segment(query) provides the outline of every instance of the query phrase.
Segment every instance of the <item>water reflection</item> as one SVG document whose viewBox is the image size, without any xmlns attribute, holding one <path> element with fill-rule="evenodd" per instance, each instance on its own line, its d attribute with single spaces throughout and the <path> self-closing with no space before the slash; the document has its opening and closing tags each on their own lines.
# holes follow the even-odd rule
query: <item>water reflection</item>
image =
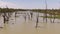
<svg viewBox="0 0 60 34">
<path fill-rule="evenodd" d="M 2 16 L 0 16 L 0 23 L 3 28 L 0 28 L 0 33 L 3 34 L 60 34 L 60 23 L 58 23 L 56 22 L 59 22 L 59 19 L 56 19 L 55 21 L 56 23 L 50 23 L 50 19 L 48 17 L 47 20 L 48 18 L 48 23 L 43 23 L 43 17 L 39 17 L 38 20 L 38 24 L 37 28 L 35 28 L 36 24 L 36 20 L 37 14 L 36 12 L 33 12 L 33 15 L 31 20 L 31 15 L 28 13 L 21 13 L 17 12 L 20 14 L 16 14 L 16 18 L 15 15 L 15 13 L 12 13 L 9 18 L 9 21 L 4 24 L 3 21 L 4 20 Z M 43 13 L 39 13 L 39 16 L 43 16 Z M 29 17 L 29 15 L 30 15 L 30 16 Z"/>
</svg>

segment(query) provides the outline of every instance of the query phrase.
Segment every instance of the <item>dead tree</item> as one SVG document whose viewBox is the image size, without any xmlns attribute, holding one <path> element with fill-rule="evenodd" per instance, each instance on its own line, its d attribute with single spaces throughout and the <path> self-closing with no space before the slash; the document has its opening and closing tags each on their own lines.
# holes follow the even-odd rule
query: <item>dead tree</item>
<svg viewBox="0 0 60 34">
<path fill-rule="evenodd" d="M 50 13 L 50 21 L 52 24 L 52 12 L 48 12 Z"/>
<path fill-rule="evenodd" d="M 37 17 L 36 25 L 36 29 L 38 26 L 38 25 L 39 13 L 38 13 L 36 19 Z"/>
<path fill-rule="evenodd" d="M 46 9 L 45 10 L 43 21 L 44 21 L 45 18 L 46 20 L 46 24 L 47 22 L 47 1 L 45 0 Z"/>
<path fill-rule="evenodd" d="M 56 16 L 55 12 L 53 12 L 53 23 L 54 23 Z"/>
<path fill-rule="evenodd" d="M 50 21 L 52 24 L 52 14 L 49 16 L 51 16 Z"/>
<path fill-rule="evenodd" d="M 5 11 L 3 16 L 4 20 L 4 24 L 6 20 L 5 16 L 6 18 L 6 14 Z"/>
<path fill-rule="evenodd" d="M 30 16 L 31 14 L 31 18 L 32 20 L 33 13 L 31 11 Z"/>
<path fill-rule="evenodd" d="M 16 21 L 16 16 L 17 12 L 15 10 L 15 23 Z"/>
<path fill-rule="evenodd" d="M 46 6 L 45 14 L 46 13 L 45 15 L 46 17 L 46 24 L 47 22 L 47 1 L 45 0 Z"/>
</svg>

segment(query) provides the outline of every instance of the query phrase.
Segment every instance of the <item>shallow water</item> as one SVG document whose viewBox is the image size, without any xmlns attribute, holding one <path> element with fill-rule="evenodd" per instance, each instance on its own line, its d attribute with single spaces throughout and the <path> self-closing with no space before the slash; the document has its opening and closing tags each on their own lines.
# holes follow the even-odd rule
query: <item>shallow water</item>
<svg viewBox="0 0 60 34">
<path fill-rule="evenodd" d="M 2 28 L 0 28 L 0 34 L 60 34 L 60 23 L 57 23 L 59 19 L 56 19 L 56 23 L 50 23 L 49 19 L 48 18 L 48 23 L 43 23 L 43 18 L 41 17 L 39 17 L 39 21 L 38 26 L 39 27 L 35 28 L 36 24 L 36 19 L 35 15 L 36 17 L 35 12 L 32 20 L 29 20 L 27 15 L 26 22 L 23 16 L 21 15 L 18 17 L 14 17 L 14 16 L 9 18 L 9 22 L 4 24 L 4 27 Z"/>
</svg>

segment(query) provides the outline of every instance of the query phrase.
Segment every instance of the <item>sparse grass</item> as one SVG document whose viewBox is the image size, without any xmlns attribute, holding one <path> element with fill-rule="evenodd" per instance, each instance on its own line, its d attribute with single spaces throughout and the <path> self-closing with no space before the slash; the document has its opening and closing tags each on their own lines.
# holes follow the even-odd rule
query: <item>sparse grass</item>
<svg viewBox="0 0 60 34">
<path fill-rule="evenodd" d="M 60 19 L 60 15 L 56 15 L 58 16 L 55 16 L 56 19 Z M 47 16 L 47 18 L 55 18 L 54 17 L 53 15 L 53 17 L 49 16 Z M 45 18 L 46 18 L 45 16 L 39 16 Z"/>
</svg>

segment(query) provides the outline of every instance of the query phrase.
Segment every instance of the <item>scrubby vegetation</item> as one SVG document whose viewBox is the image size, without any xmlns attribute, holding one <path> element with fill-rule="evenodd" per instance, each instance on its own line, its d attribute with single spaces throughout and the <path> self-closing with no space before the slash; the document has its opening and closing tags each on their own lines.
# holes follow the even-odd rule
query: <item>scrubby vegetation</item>
<svg viewBox="0 0 60 34">
<path fill-rule="evenodd" d="M 7 12 L 11 12 L 20 11 L 27 11 L 38 12 L 46 14 L 47 14 L 51 15 L 46 17 L 50 18 L 54 18 L 50 16 L 54 15 L 55 18 L 60 18 L 60 9 L 46 9 L 48 10 L 42 9 L 19 9 L 7 8 L 0 8 L 0 13 L 3 12 L 3 13 Z"/>
</svg>

